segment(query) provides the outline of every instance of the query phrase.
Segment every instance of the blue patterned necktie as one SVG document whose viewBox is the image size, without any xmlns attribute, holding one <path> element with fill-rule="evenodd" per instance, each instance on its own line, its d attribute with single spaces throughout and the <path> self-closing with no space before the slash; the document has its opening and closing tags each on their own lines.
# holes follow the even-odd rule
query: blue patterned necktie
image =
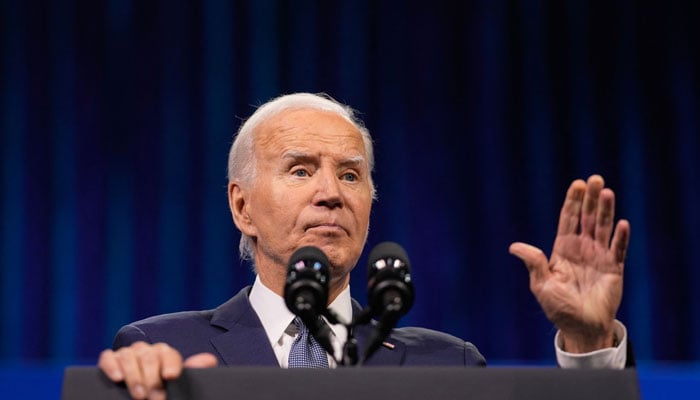
<svg viewBox="0 0 700 400">
<path fill-rule="evenodd" d="M 326 352 L 310 333 L 308 329 L 297 316 L 293 322 L 296 327 L 298 333 L 293 343 L 289 354 L 288 365 L 289 368 L 329 368 L 328 360 Z"/>
</svg>

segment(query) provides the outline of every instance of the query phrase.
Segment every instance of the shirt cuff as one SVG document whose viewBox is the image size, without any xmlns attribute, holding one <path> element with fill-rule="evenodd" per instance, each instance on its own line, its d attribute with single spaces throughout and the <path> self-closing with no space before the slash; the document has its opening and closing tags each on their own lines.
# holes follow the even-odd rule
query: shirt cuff
<svg viewBox="0 0 700 400">
<path fill-rule="evenodd" d="M 563 350 L 563 341 L 560 337 L 560 331 L 557 332 L 554 341 L 558 365 L 562 368 L 569 369 L 601 369 L 605 368 L 614 369 L 624 369 L 626 363 L 627 353 L 627 332 L 625 326 L 619 321 L 615 319 L 614 324 L 615 334 L 619 341 L 616 347 L 602 349 L 587 353 L 571 353 Z"/>
</svg>

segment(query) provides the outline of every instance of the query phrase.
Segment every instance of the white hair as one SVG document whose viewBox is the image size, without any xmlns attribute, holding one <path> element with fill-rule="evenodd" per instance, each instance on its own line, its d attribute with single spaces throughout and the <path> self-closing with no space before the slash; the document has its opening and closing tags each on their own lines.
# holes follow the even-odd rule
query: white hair
<svg viewBox="0 0 700 400">
<path fill-rule="evenodd" d="M 262 105 L 242 124 L 234 138 L 228 157 L 228 182 L 236 182 L 246 185 L 251 185 L 256 176 L 256 162 L 254 149 L 255 135 L 260 124 L 283 111 L 293 109 L 315 109 L 334 113 L 345 119 L 358 129 L 361 134 L 365 148 L 369 169 L 369 181 L 373 200 L 376 194 L 371 174 L 374 166 L 373 143 L 369 132 L 360 119 L 356 117 L 355 112 L 352 108 L 337 101 L 325 93 L 316 94 L 308 93 L 294 93 L 275 98 Z M 252 238 L 242 233 L 239 246 L 240 258 L 254 260 L 254 250 Z"/>
</svg>

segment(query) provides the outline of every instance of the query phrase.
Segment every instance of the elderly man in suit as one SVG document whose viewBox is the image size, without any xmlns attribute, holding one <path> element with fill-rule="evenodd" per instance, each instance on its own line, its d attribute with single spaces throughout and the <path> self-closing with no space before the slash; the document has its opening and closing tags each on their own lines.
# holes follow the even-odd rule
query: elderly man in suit
<svg viewBox="0 0 700 400">
<path fill-rule="evenodd" d="M 230 151 L 228 197 L 234 223 L 241 232 L 240 255 L 253 261 L 258 276 L 254 283 L 214 310 L 175 313 L 153 317 L 124 326 L 117 334 L 113 349 L 102 352 L 98 365 L 115 383 L 125 381 L 133 398 L 164 398 L 163 381 L 178 377 L 184 367 L 210 367 L 218 365 L 241 365 L 294 366 L 288 354 L 303 329 L 294 323 L 294 315 L 286 308 L 283 297 L 288 261 L 295 250 L 308 245 L 320 248 L 330 260 L 329 307 L 347 321 L 360 310 L 349 294 L 349 274 L 356 265 L 367 239 L 370 211 L 375 192 L 371 174 L 374 162 L 371 135 L 349 108 L 324 95 L 299 93 L 279 97 L 263 105 L 240 127 Z M 530 287 L 550 320 L 559 328 L 556 339 L 557 360 L 562 367 L 602 367 L 621 368 L 629 364 L 626 329 L 614 318 L 621 301 L 623 266 L 629 240 L 630 224 L 623 219 L 614 226 L 614 194 L 597 174 L 586 180 L 574 180 L 566 194 L 553 250 L 549 258 L 540 250 L 524 243 L 512 243 L 510 252 L 524 261 L 530 273 Z M 443 333 L 421 328 L 395 328 L 368 364 L 377 365 L 451 365 L 484 366 L 485 360 L 473 344 Z M 359 327 L 355 333 L 360 349 L 365 346 L 370 327 Z M 346 331 L 331 325 L 335 346 L 345 341 Z M 320 363 L 334 368 L 336 357 L 325 353 Z"/>
</svg>

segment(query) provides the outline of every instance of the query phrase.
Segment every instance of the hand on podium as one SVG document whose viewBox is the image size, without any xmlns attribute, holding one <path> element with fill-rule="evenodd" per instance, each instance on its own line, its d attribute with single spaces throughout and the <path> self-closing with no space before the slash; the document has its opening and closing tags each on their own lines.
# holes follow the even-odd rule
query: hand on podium
<svg viewBox="0 0 700 400">
<path fill-rule="evenodd" d="M 168 345 L 164 343 L 149 344 L 144 342 L 137 342 L 129 346 L 121 348 L 116 351 L 110 350 L 104 350 L 100 355 L 98 366 L 108 378 L 116 383 L 123 382 L 127 385 L 129 392 L 134 399 L 141 399 L 158 400 L 167 398 L 164 386 L 164 381 L 175 379 L 179 377 L 184 367 L 193 368 L 208 368 L 217 366 L 217 359 L 213 354 L 203 353 L 193 355 L 184 360 L 179 352 Z"/>
</svg>

